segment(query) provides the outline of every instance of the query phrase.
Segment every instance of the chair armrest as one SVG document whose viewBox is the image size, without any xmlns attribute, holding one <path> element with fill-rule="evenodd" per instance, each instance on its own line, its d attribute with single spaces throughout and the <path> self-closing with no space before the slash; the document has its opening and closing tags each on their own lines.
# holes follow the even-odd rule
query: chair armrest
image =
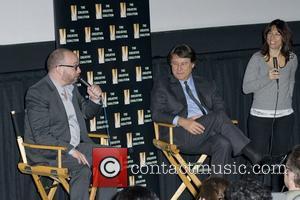
<svg viewBox="0 0 300 200">
<path fill-rule="evenodd" d="M 68 150 L 67 149 L 66 147 L 58 146 L 42 145 L 32 144 L 24 143 L 23 141 L 23 146 L 26 147 L 36 149 L 51 150 L 55 150 L 59 152 L 57 152 L 58 168 L 62 168 L 62 151 Z"/>
<path fill-rule="evenodd" d="M 100 138 L 98 139 L 102 138 L 107 139 L 110 137 L 106 134 L 96 134 L 90 133 L 87 135 L 91 138 Z"/>
<path fill-rule="evenodd" d="M 99 139 L 99 143 L 102 145 L 108 145 L 108 143 L 109 135 L 105 134 L 100 134 L 90 133 L 87 135 L 91 138 L 95 138 Z"/>
<path fill-rule="evenodd" d="M 168 127 L 168 128 L 172 128 L 176 127 L 176 126 L 172 124 L 162 123 L 158 123 L 154 122 L 159 126 Z"/>
<path fill-rule="evenodd" d="M 59 146 L 43 145 L 32 144 L 24 143 L 23 141 L 23 146 L 26 147 L 36 149 L 52 150 L 58 150 L 56 151 L 61 150 L 67 150 L 67 148 L 65 147 Z"/>
</svg>

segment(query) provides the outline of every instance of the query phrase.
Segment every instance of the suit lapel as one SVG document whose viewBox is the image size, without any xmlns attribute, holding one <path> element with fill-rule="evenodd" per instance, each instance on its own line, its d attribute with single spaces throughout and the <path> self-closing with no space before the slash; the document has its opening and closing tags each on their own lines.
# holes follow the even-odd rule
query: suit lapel
<svg viewBox="0 0 300 200">
<path fill-rule="evenodd" d="M 179 81 L 172 76 L 170 76 L 170 85 L 171 91 L 175 94 L 176 94 L 177 97 L 179 102 L 184 102 L 184 105 L 187 106 L 187 104 L 183 89 Z"/>
<path fill-rule="evenodd" d="M 68 119 L 66 111 L 64 105 L 62 101 L 59 93 L 54 84 L 51 80 L 48 74 L 45 79 L 49 86 L 51 93 L 52 94 L 48 94 L 52 97 L 56 97 L 54 99 L 56 102 L 57 107 L 58 105 L 58 110 L 62 111 L 64 113 L 65 119 L 68 123 Z"/>
<path fill-rule="evenodd" d="M 186 117 L 188 115 L 187 108 L 187 103 L 185 95 L 182 87 L 180 83 L 175 77 L 171 76 L 169 78 L 170 86 L 170 90 L 171 90 L 174 95 L 175 93 L 176 101 L 181 104 L 182 104 L 182 108 L 183 108 L 180 113 L 181 115 Z"/>
<path fill-rule="evenodd" d="M 209 102 L 206 97 L 207 97 L 208 92 L 207 94 L 207 92 L 209 89 L 207 84 L 206 84 L 198 77 L 193 76 L 194 83 L 196 91 L 200 101 L 201 101 L 201 103 L 206 109 L 210 109 L 211 106 L 210 106 Z"/>
</svg>

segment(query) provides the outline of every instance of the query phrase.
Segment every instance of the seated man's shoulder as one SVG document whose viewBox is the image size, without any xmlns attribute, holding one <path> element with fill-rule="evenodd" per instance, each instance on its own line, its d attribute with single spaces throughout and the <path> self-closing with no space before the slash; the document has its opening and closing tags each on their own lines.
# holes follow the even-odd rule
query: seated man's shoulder
<svg viewBox="0 0 300 200">
<path fill-rule="evenodd" d="M 167 86 L 171 83 L 170 79 L 172 79 L 168 76 L 164 76 L 160 77 L 156 79 L 153 81 L 154 85 L 162 87 L 166 87 Z"/>
<path fill-rule="evenodd" d="M 272 199 L 275 200 L 300 200 L 300 190 L 292 190 L 294 191 L 280 192 L 273 192 L 272 195 Z"/>
<path fill-rule="evenodd" d="M 27 92 L 31 92 L 38 91 L 39 93 L 48 92 L 50 88 L 49 89 L 49 84 L 46 79 L 46 77 L 43 78 L 34 84 L 29 88 Z"/>
<path fill-rule="evenodd" d="M 282 200 L 286 199 L 287 195 L 284 191 L 284 193 L 282 192 L 272 192 L 272 199 L 275 200 Z"/>
<path fill-rule="evenodd" d="M 208 84 L 209 85 L 214 84 L 214 81 L 211 79 L 206 78 L 202 76 L 193 75 L 193 79 L 200 82 L 204 84 Z"/>
<path fill-rule="evenodd" d="M 300 190 L 294 190 L 286 192 L 286 200 L 300 200 Z"/>
</svg>

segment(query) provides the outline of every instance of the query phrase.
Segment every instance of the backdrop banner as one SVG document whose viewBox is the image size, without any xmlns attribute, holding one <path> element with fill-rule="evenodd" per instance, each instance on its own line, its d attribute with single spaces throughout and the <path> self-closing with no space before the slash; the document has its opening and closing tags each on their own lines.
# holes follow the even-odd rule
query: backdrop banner
<svg viewBox="0 0 300 200">
<path fill-rule="evenodd" d="M 98 116 L 88 121 L 88 128 L 90 132 L 101 133 L 106 133 L 110 135 L 110 145 L 114 147 L 128 148 L 128 181 L 129 185 L 141 185 L 149 187 L 153 191 L 158 192 L 158 179 L 156 175 L 137 171 L 137 167 L 148 165 L 156 165 L 157 161 L 156 150 L 152 144 L 152 140 L 154 136 L 150 110 L 150 92 L 152 85 L 151 46 L 149 11 L 149 0 L 124 0 L 120 1 L 102 0 L 54 0 L 55 28 L 56 46 L 70 49 L 79 56 L 80 63 L 81 75 L 89 84 L 99 84 L 103 91 L 103 112 Z M 83 95 L 86 89 L 78 84 Z M 136 169 L 132 174 L 132 168 Z"/>
</svg>

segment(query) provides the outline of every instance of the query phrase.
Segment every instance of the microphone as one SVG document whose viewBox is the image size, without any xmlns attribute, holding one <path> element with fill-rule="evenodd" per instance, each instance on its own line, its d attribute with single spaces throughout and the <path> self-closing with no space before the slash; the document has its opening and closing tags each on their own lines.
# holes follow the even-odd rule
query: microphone
<svg viewBox="0 0 300 200">
<path fill-rule="evenodd" d="M 277 72 L 278 72 L 278 62 L 277 57 L 273 57 L 273 65 Z M 276 79 L 277 85 L 279 81 L 279 80 L 280 79 Z"/>
<path fill-rule="evenodd" d="M 80 83 L 87 87 L 90 87 L 91 86 L 88 82 L 83 79 L 84 78 L 79 77 L 78 80 Z"/>
</svg>

